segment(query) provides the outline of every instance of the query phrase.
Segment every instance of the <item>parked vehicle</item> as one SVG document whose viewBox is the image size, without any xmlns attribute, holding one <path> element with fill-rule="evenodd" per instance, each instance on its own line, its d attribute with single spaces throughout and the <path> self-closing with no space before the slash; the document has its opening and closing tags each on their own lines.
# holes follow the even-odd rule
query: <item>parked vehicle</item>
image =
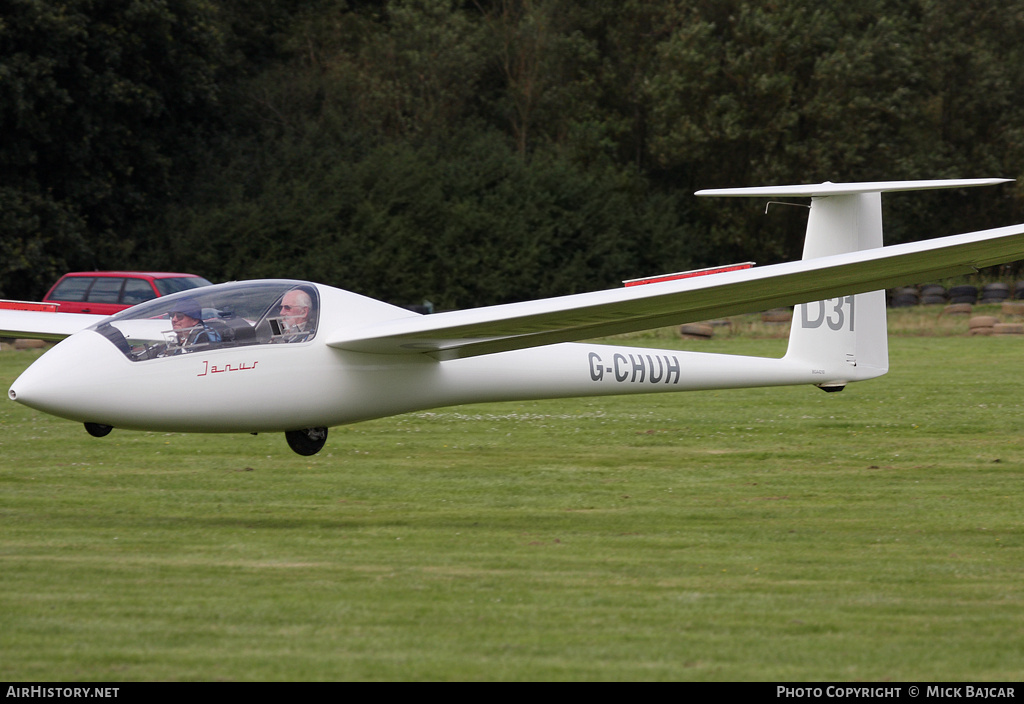
<svg viewBox="0 0 1024 704">
<path fill-rule="evenodd" d="M 194 274 L 161 272 L 109 271 L 68 272 L 51 288 L 44 298 L 44 302 L 59 304 L 59 312 L 84 313 L 103 315 L 111 315 L 139 303 L 181 291 L 211 285 L 209 281 Z"/>
</svg>

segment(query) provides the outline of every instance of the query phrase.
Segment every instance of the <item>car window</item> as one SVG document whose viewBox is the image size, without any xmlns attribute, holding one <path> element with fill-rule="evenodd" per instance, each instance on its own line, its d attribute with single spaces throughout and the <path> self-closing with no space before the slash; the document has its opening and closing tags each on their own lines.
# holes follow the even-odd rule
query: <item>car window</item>
<svg viewBox="0 0 1024 704">
<path fill-rule="evenodd" d="M 89 290 L 87 300 L 93 303 L 103 303 L 114 304 L 118 303 L 122 286 L 124 282 L 124 278 L 114 277 L 98 277 Z"/>
<path fill-rule="evenodd" d="M 84 301 L 86 292 L 94 279 L 93 277 L 69 277 L 62 280 L 57 286 L 49 298 L 55 300 L 73 302 L 79 302 Z"/>
<path fill-rule="evenodd" d="M 148 280 L 130 278 L 126 280 L 122 296 L 121 303 L 128 305 L 133 305 L 153 299 L 157 296 Z"/>
<path fill-rule="evenodd" d="M 200 277 L 174 277 L 170 278 L 165 278 L 155 279 L 154 283 L 159 291 L 161 296 L 165 296 L 182 291 L 205 286 L 212 285 L 209 281 Z"/>
</svg>

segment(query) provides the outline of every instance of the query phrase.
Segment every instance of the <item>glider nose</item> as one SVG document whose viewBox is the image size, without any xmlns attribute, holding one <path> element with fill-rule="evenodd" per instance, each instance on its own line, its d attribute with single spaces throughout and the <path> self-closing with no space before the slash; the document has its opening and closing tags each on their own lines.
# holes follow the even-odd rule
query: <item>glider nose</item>
<svg viewBox="0 0 1024 704">
<path fill-rule="evenodd" d="M 47 406 L 47 400 L 53 398 L 55 389 L 54 385 L 49 383 L 45 376 L 27 370 L 17 378 L 8 391 L 8 395 L 11 400 L 38 410 L 44 410 L 43 406 Z"/>
<path fill-rule="evenodd" d="M 83 331 L 64 340 L 43 355 L 19 376 L 8 390 L 8 396 L 12 400 L 37 410 L 72 420 L 95 420 L 97 400 L 103 395 L 99 391 L 110 374 L 112 365 L 129 363 L 124 357 L 101 336 L 91 331 Z"/>
</svg>

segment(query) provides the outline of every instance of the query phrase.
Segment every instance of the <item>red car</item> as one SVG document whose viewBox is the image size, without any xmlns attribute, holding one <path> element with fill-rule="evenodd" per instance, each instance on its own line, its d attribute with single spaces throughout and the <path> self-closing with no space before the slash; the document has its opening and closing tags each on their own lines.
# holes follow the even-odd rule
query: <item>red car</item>
<svg viewBox="0 0 1024 704">
<path fill-rule="evenodd" d="M 58 312 L 85 313 L 103 315 L 111 315 L 141 302 L 180 291 L 210 285 L 209 281 L 194 274 L 161 272 L 108 271 L 76 272 L 66 274 L 48 291 L 43 302 L 59 304 Z"/>
</svg>

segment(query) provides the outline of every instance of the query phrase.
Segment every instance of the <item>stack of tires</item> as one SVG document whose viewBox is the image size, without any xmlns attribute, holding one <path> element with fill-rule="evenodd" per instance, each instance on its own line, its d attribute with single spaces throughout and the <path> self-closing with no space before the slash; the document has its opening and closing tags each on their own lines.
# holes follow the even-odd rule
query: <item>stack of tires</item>
<svg viewBox="0 0 1024 704">
<path fill-rule="evenodd" d="M 913 307 L 918 305 L 920 301 L 918 290 L 914 287 L 896 288 L 892 293 L 891 306 L 895 308 L 909 307 Z"/>
<path fill-rule="evenodd" d="M 994 334 L 994 329 L 998 319 L 994 316 L 974 316 L 969 321 L 969 334 L 972 336 L 989 336 Z"/>
<path fill-rule="evenodd" d="M 937 284 L 924 285 L 920 287 L 907 287 L 897 288 L 890 291 L 890 306 L 896 308 L 920 305 L 968 304 L 997 304 L 1012 300 L 1024 300 L 1024 281 L 1018 281 L 1013 287 L 1009 284 L 999 282 L 986 284 L 980 288 L 968 284 L 953 286 L 947 289 Z"/>
<path fill-rule="evenodd" d="M 684 339 L 709 339 L 713 337 L 714 331 L 713 326 L 709 323 L 688 323 L 680 326 L 678 330 L 679 336 Z"/>
<path fill-rule="evenodd" d="M 945 305 L 947 301 L 947 293 L 945 287 L 938 285 L 926 285 L 921 287 L 920 296 L 920 302 L 924 305 Z"/>
<path fill-rule="evenodd" d="M 970 319 L 969 324 L 969 334 L 972 336 L 995 336 L 1024 335 L 1024 323 L 1003 323 L 995 316 L 975 316 Z"/>
<path fill-rule="evenodd" d="M 951 287 L 948 291 L 948 299 L 951 304 L 975 304 L 978 300 L 978 291 L 977 287 L 970 285 L 959 285 Z"/>
<path fill-rule="evenodd" d="M 992 304 L 1001 303 L 1010 298 L 1010 288 L 1008 284 L 1002 283 L 992 283 L 984 285 L 981 292 L 980 303 L 985 304 Z"/>
<path fill-rule="evenodd" d="M 1018 335 L 1024 335 L 1024 323 L 998 323 L 993 326 L 993 334 L 997 336 Z"/>
</svg>

